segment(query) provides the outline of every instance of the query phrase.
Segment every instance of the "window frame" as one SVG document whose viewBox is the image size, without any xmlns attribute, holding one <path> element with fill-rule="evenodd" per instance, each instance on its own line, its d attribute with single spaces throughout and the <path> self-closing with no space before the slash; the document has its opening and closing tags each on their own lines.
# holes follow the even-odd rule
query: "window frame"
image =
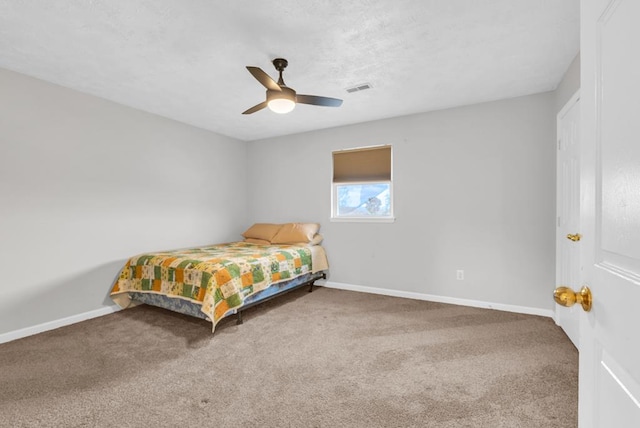
<svg viewBox="0 0 640 428">
<path fill-rule="evenodd" d="M 335 222 L 366 222 L 391 223 L 395 221 L 394 212 L 394 201 L 393 180 L 381 180 L 379 181 L 365 181 L 343 182 L 332 182 L 331 209 L 331 216 L 330 221 Z M 337 202 L 338 194 L 337 187 L 347 185 L 366 185 L 369 184 L 389 184 L 390 209 L 388 215 L 380 216 L 374 215 L 366 216 L 338 215 L 338 200 Z"/>
</svg>

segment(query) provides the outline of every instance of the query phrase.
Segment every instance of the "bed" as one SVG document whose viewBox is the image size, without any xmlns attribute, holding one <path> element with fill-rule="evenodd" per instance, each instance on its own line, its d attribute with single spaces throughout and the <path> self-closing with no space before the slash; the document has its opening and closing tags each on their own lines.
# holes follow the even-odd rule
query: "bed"
<svg viewBox="0 0 640 428">
<path fill-rule="evenodd" d="M 328 263 L 324 249 L 320 244 L 323 238 L 317 233 L 320 225 L 313 223 L 294 223 L 278 224 L 256 223 L 243 234 L 244 240 L 235 242 L 192 248 L 141 254 L 130 258 L 122 269 L 111 290 L 111 297 L 122 309 L 144 303 L 212 321 L 212 331 L 219 321 L 228 316 L 236 314 L 239 324 L 242 323 L 242 311 L 292 290 L 308 285 L 311 292 L 316 280 L 326 278 Z"/>
</svg>

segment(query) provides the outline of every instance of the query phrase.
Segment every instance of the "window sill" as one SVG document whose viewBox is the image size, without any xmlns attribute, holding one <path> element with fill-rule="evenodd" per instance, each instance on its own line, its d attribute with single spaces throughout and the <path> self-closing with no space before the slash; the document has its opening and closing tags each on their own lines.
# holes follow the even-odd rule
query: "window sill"
<svg viewBox="0 0 640 428">
<path fill-rule="evenodd" d="M 331 217 L 329 222 L 338 222 L 361 223 L 395 223 L 395 217 L 376 218 L 358 217 Z"/>
</svg>

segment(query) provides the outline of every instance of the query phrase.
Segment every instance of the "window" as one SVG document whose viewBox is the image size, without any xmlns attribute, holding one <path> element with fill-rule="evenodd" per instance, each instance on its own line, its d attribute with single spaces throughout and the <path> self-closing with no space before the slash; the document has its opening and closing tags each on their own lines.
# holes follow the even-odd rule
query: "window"
<svg viewBox="0 0 640 428">
<path fill-rule="evenodd" d="M 391 171 L 391 145 L 344 150 L 333 152 L 332 213 L 332 220 L 347 221 L 393 221 L 393 205 Z"/>
</svg>

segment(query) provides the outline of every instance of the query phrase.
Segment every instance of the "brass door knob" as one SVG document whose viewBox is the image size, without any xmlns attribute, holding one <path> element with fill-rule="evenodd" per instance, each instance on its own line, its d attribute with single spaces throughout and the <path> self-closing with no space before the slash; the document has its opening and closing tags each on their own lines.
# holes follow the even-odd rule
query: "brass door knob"
<svg viewBox="0 0 640 428">
<path fill-rule="evenodd" d="M 569 234 L 565 237 L 568 237 L 566 238 L 574 242 L 580 241 L 582 235 L 578 233 L 574 234 Z"/>
<path fill-rule="evenodd" d="M 577 303 L 581 304 L 584 311 L 589 312 L 592 306 L 592 295 L 590 289 L 584 285 L 579 292 L 574 292 L 571 288 L 562 286 L 555 289 L 554 294 L 554 300 L 559 304 L 566 307 L 570 307 Z"/>
</svg>

